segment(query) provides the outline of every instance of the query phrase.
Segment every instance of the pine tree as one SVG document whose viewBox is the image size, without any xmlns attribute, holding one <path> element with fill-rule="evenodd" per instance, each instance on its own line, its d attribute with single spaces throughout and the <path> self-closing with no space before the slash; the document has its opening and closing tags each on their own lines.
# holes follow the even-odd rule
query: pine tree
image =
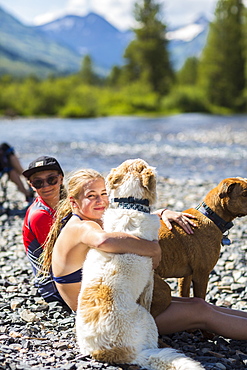
<svg viewBox="0 0 247 370">
<path fill-rule="evenodd" d="M 134 29 L 136 37 L 129 45 L 126 50 L 124 56 L 127 61 L 127 63 L 124 69 L 125 76 L 128 81 L 132 81 L 139 80 L 150 85 L 152 90 L 161 94 L 166 94 L 169 90 L 173 77 L 173 73 L 167 49 L 166 30 L 166 25 L 159 20 L 160 10 L 160 4 L 156 3 L 155 0 L 143 0 L 135 3 L 134 15 L 136 20 L 141 27 Z"/>
<path fill-rule="evenodd" d="M 79 73 L 80 75 L 81 80 L 83 83 L 91 85 L 96 83 L 98 80 L 97 76 L 94 71 L 93 66 L 92 60 L 90 56 L 89 55 L 85 55 L 82 61 L 81 69 Z"/>
<path fill-rule="evenodd" d="M 197 81 L 198 69 L 199 61 L 197 57 L 188 57 L 181 69 L 178 71 L 176 76 L 178 84 L 183 85 L 196 85 Z"/>
<path fill-rule="evenodd" d="M 207 97 L 212 104 L 233 109 L 237 109 L 240 105 L 242 92 L 244 87 L 245 81 L 244 71 L 245 67 L 243 27 L 244 23 L 244 8 L 241 0 L 219 0 L 215 12 L 215 20 L 211 24 L 207 44 L 203 52 L 202 58 L 199 69 L 199 78 L 202 86 L 204 87 Z"/>
</svg>

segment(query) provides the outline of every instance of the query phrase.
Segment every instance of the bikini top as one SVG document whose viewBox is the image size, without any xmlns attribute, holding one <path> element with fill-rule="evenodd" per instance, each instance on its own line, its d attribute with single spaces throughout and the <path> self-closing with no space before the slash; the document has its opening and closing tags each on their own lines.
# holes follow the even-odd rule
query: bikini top
<svg viewBox="0 0 247 370">
<path fill-rule="evenodd" d="M 84 220 L 78 215 L 74 213 L 71 214 L 77 217 L 82 221 Z"/>
<path fill-rule="evenodd" d="M 58 277 L 53 276 L 53 280 L 58 283 L 62 284 L 66 284 L 75 283 L 81 282 L 82 278 L 82 268 L 78 269 L 78 270 L 66 275 Z M 80 220 L 84 220 L 78 215 L 73 213 L 71 215 L 77 216 Z"/>
<path fill-rule="evenodd" d="M 82 278 L 82 270 L 80 267 L 80 269 L 76 271 L 66 275 L 58 277 L 53 276 L 53 280 L 58 283 L 61 284 L 65 284 L 76 283 L 81 282 Z"/>
</svg>

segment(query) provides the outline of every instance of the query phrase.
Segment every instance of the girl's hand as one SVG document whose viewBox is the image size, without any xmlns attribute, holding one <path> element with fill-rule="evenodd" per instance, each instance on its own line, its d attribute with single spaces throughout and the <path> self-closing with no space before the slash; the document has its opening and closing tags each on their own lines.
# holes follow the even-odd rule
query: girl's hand
<svg viewBox="0 0 247 370">
<path fill-rule="evenodd" d="M 196 227 L 197 226 L 193 221 L 192 219 L 196 219 L 196 217 L 188 213 L 179 212 L 173 211 L 167 209 L 165 210 L 159 210 L 154 213 L 157 213 L 168 228 L 170 230 L 172 229 L 172 225 L 171 222 L 175 222 L 182 227 L 187 234 L 193 234 L 193 230 L 192 227 Z"/>
</svg>

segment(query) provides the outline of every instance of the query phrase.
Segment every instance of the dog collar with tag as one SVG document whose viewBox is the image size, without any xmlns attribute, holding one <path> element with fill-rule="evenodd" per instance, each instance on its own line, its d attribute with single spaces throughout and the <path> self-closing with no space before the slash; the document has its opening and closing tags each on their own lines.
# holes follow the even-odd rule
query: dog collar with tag
<svg viewBox="0 0 247 370">
<path fill-rule="evenodd" d="M 197 206 L 196 209 L 209 218 L 211 219 L 220 230 L 223 234 L 227 231 L 232 227 L 233 227 L 233 223 L 231 222 L 227 222 L 222 218 L 215 213 L 210 207 L 206 205 L 207 204 L 203 202 Z M 221 242 L 222 245 L 227 245 L 231 244 L 230 238 L 229 240 L 227 236 L 228 235 L 223 235 Z"/>
<path fill-rule="evenodd" d="M 203 202 L 197 206 L 196 209 L 198 210 L 213 221 L 220 230 L 224 233 L 230 229 L 232 226 L 233 228 L 233 223 L 231 222 L 227 222 L 224 220 L 219 216 L 208 206 Z"/>
<path fill-rule="evenodd" d="M 196 209 L 215 223 L 216 227 L 217 225 L 218 227 L 222 233 L 223 234 L 227 231 L 232 227 L 233 227 L 233 223 L 231 222 L 227 222 L 222 218 L 215 213 L 210 207 L 206 205 L 207 204 L 203 202 L 197 206 Z M 227 237 L 227 233 L 226 235 L 223 235 L 221 242 L 222 245 L 230 245 L 231 243 L 230 239 Z"/>
<path fill-rule="evenodd" d="M 231 228 L 234 224 L 231 222 L 227 222 L 224 220 L 213 211 L 210 207 L 205 204 L 205 202 L 203 202 L 197 206 L 196 209 L 200 211 L 203 214 L 214 222 L 216 226 L 220 229 L 223 234 Z M 222 244 L 230 244 L 230 240 L 226 237 L 228 236 L 223 235 Z"/>
<path fill-rule="evenodd" d="M 150 210 L 149 203 L 148 199 L 138 199 L 133 197 L 130 197 L 126 198 L 113 198 L 111 201 L 111 203 L 118 203 L 118 207 L 120 208 L 127 209 L 131 209 L 146 213 L 150 213 Z"/>
</svg>

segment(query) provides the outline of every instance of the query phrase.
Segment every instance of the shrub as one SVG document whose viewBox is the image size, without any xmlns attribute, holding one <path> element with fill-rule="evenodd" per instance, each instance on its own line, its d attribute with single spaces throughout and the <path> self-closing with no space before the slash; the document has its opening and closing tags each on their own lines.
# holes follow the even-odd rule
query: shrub
<svg viewBox="0 0 247 370">
<path fill-rule="evenodd" d="M 192 86 L 177 86 L 173 88 L 171 93 L 162 99 L 161 104 L 161 110 L 168 111 L 175 111 L 188 113 L 189 112 L 209 112 L 209 108 L 208 105 L 207 100 L 203 91 L 196 87 Z"/>
<path fill-rule="evenodd" d="M 59 109 L 58 114 L 63 117 L 94 117 L 98 115 L 98 93 L 97 89 L 86 85 L 80 85 L 75 88 L 71 93 L 64 107 Z"/>
</svg>

